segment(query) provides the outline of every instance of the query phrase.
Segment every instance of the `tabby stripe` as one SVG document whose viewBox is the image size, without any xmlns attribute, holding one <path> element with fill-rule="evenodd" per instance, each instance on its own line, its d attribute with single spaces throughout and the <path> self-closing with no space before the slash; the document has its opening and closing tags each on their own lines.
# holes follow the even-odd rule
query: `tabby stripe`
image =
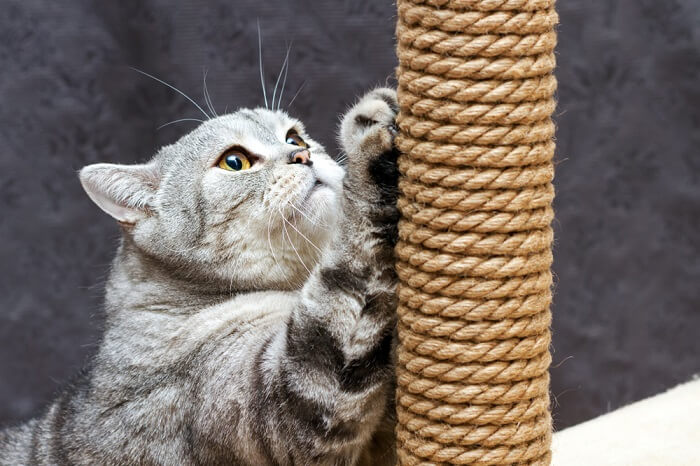
<svg viewBox="0 0 700 466">
<path fill-rule="evenodd" d="M 384 335 L 374 348 L 361 358 L 355 359 L 347 363 L 341 371 L 339 376 L 341 389 L 348 392 L 359 392 L 367 389 L 388 379 L 390 375 L 389 367 L 392 339 L 392 334 L 390 330 L 384 332 Z"/>
<path fill-rule="evenodd" d="M 337 425 L 329 426 L 325 419 L 334 419 L 336 414 L 332 410 L 315 400 L 305 397 L 295 389 L 291 375 L 284 369 L 280 374 L 280 388 L 281 401 L 280 405 L 285 407 L 288 412 L 290 418 L 298 422 L 302 427 L 311 432 L 315 436 L 320 436 L 327 441 L 352 441 L 357 434 L 357 426 L 352 423 L 342 422 Z"/>
<path fill-rule="evenodd" d="M 315 369 L 333 376 L 338 374 L 344 362 L 344 356 L 339 342 L 326 327 L 314 319 L 309 318 L 304 323 L 298 324 L 292 316 L 288 325 L 286 348 L 287 357 L 293 362 L 300 366 Z"/>
<path fill-rule="evenodd" d="M 365 294 L 366 288 L 366 283 L 370 275 L 369 269 L 365 269 L 354 273 L 350 271 L 348 265 L 340 267 L 325 267 L 320 270 L 320 277 L 322 285 L 328 290 L 332 292 L 339 290 L 348 295 L 357 298 Z"/>
<path fill-rule="evenodd" d="M 341 389 L 345 391 L 355 393 L 364 390 L 388 377 L 387 367 L 389 363 L 392 338 L 391 325 L 387 326 L 381 331 L 377 333 L 377 342 L 373 347 L 368 349 L 363 356 L 347 361 L 341 349 L 341 345 L 325 326 L 314 320 L 308 319 L 303 327 L 297 327 L 295 322 L 292 318 L 288 326 L 287 341 L 287 356 L 295 363 L 303 367 L 312 367 L 323 372 L 328 373 L 339 380 Z M 383 308 L 383 292 L 376 299 L 368 303 L 363 311 L 369 314 L 379 312 L 377 308 Z M 388 311 L 385 307 L 383 312 Z"/>
</svg>

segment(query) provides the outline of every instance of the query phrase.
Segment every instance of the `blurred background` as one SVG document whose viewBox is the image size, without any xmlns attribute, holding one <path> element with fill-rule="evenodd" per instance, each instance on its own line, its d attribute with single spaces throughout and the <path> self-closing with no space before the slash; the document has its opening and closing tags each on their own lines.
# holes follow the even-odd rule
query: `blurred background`
<svg viewBox="0 0 700 466">
<path fill-rule="evenodd" d="M 0 425 L 11 424 L 37 414 L 95 351 L 103 321 L 101 309 L 103 285 L 119 234 L 116 224 L 89 201 L 80 186 L 75 171 L 90 162 L 140 162 L 193 127 L 188 121 L 157 129 L 171 120 L 201 117 L 182 96 L 129 68 L 136 67 L 174 84 L 203 105 L 203 73 L 206 69 L 208 88 L 217 111 L 263 104 L 258 71 L 257 19 L 262 31 L 266 84 L 271 90 L 288 44 L 292 44 L 284 105 L 299 91 L 289 111 L 304 120 L 314 137 L 333 150 L 338 116 L 365 89 L 391 81 L 396 61 L 394 51 L 395 5 L 389 0 L 186 0 L 86 1 L 2 0 L 0 11 Z M 695 0 L 613 0 L 593 2 L 559 0 L 557 141 L 555 279 L 552 389 L 557 430 L 674 386 L 700 371 L 700 25 L 700 4 Z"/>
</svg>

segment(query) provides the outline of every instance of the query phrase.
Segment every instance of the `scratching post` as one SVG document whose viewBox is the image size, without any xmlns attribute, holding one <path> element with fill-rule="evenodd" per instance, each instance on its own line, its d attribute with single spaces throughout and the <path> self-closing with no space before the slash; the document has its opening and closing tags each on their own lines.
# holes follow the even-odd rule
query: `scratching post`
<svg viewBox="0 0 700 466">
<path fill-rule="evenodd" d="M 557 18 L 553 0 L 398 0 L 399 116 L 400 220 L 397 266 L 400 282 L 397 413 L 398 457 L 403 465 L 456 464 L 493 465 L 518 464 L 549 464 L 551 432 L 548 387 L 551 267 L 554 126 L 550 118 L 555 106 L 554 50 Z"/>
</svg>

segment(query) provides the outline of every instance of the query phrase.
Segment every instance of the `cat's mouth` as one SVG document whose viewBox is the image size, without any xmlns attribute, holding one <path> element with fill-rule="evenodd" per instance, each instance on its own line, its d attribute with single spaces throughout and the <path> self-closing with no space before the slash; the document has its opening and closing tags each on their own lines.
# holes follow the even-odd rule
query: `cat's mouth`
<svg viewBox="0 0 700 466">
<path fill-rule="evenodd" d="M 326 187 L 326 184 L 319 179 L 317 177 L 315 181 L 309 190 L 306 197 L 307 200 L 315 193 L 325 187 Z"/>
</svg>

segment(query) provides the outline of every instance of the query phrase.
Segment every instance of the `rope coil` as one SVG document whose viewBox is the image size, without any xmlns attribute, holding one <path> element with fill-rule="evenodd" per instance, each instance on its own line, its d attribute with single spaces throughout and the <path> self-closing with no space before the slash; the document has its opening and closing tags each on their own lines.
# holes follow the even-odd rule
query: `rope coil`
<svg viewBox="0 0 700 466">
<path fill-rule="evenodd" d="M 398 0 L 397 37 L 399 114 L 397 118 L 399 158 L 399 239 L 396 250 L 399 285 L 397 373 L 398 457 L 402 465 L 472 464 L 477 465 L 531 464 L 545 465 L 550 463 L 551 422 L 549 398 L 551 271 L 554 129 L 551 117 L 555 107 L 554 48 L 556 44 L 554 0 Z"/>
</svg>

